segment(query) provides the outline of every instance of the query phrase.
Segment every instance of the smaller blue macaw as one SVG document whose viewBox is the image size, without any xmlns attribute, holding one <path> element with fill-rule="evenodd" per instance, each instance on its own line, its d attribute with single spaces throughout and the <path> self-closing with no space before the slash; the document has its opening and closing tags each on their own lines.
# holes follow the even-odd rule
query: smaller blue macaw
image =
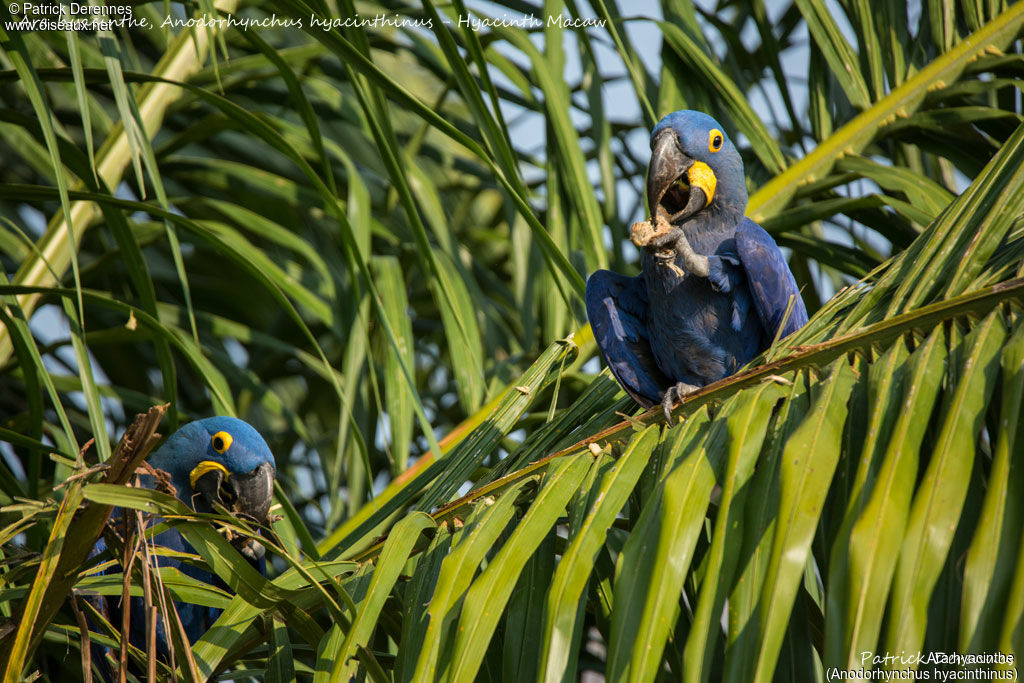
<svg viewBox="0 0 1024 683">
<path fill-rule="evenodd" d="M 263 437 L 249 424 L 237 418 L 219 416 L 194 421 L 177 430 L 147 459 L 150 465 L 169 474 L 178 499 L 197 512 L 212 512 L 218 503 L 241 519 L 261 525 L 268 522 L 276 468 L 274 456 Z M 194 643 L 209 628 L 219 615 L 219 609 L 175 601 L 175 606 L 189 641 Z M 131 598 L 129 641 L 144 650 L 146 617 L 142 598 Z M 210 573 L 173 557 L 160 557 L 160 567 L 175 567 L 185 574 L 206 583 L 221 585 Z M 152 538 L 155 544 L 177 552 L 195 553 L 179 532 L 171 527 Z M 121 624 L 121 608 L 114 599 L 104 598 L 92 602 L 116 628 Z M 250 539 L 238 548 L 246 558 L 265 574 L 263 547 Z M 169 652 L 169 639 L 159 619 L 157 625 L 157 648 L 159 656 L 166 658 Z M 94 547 L 92 557 L 107 550 L 102 538 Z M 153 487 L 152 477 L 145 476 L 142 484 Z"/>
<path fill-rule="evenodd" d="M 682 110 L 665 116 L 653 130 L 646 190 L 652 221 L 633 225 L 633 240 L 641 249 L 641 275 L 632 278 L 604 270 L 593 273 L 587 281 L 586 306 L 594 335 L 603 357 L 624 389 L 645 408 L 660 402 L 668 422 L 675 399 L 733 373 L 772 343 L 777 334 L 784 338 L 807 322 L 807 313 L 790 269 L 771 235 L 745 216 L 747 197 L 742 160 L 735 146 L 715 120 L 701 112 Z"/>
</svg>

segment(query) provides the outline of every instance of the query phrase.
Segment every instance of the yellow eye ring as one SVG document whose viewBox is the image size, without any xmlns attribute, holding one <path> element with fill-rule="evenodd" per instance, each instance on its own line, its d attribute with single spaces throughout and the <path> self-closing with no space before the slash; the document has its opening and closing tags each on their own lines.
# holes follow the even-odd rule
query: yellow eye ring
<svg viewBox="0 0 1024 683">
<path fill-rule="evenodd" d="M 708 148 L 710 152 L 718 152 L 722 147 L 724 143 L 724 135 L 719 129 L 712 129 L 709 133 L 709 141 Z"/>
<path fill-rule="evenodd" d="M 223 453 L 229 449 L 233 440 L 231 434 L 225 431 L 219 431 L 212 436 L 211 442 L 215 451 L 219 453 Z"/>
</svg>

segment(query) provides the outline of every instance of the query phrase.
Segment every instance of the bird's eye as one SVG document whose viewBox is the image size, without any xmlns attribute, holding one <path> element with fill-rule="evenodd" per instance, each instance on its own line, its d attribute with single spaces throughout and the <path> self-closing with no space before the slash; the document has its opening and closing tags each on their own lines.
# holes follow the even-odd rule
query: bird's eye
<svg viewBox="0 0 1024 683">
<path fill-rule="evenodd" d="M 717 129 L 712 129 L 709 134 L 709 151 L 716 152 L 720 150 L 724 141 L 724 137 L 721 131 Z"/>
<path fill-rule="evenodd" d="M 219 453 L 223 453 L 230 448 L 233 438 L 227 431 L 219 431 L 212 436 L 212 445 L 215 451 Z"/>
</svg>

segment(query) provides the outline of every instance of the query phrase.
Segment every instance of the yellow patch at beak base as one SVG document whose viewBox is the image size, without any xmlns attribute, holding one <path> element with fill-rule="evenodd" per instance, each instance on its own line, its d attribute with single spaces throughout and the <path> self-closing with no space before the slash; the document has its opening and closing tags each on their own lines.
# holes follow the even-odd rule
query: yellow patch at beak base
<svg viewBox="0 0 1024 683">
<path fill-rule="evenodd" d="M 190 473 L 190 484 L 194 490 L 199 478 L 211 471 L 218 470 L 222 471 L 225 479 L 229 478 L 230 474 L 224 465 L 215 461 L 206 460 L 199 463 Z"/>
<path fill-rule="evenodd" d="M 705 207 L 710 204 L 715 194 L 717 179 L 711 168 L 706 164 L 696 160 L 687 172 L 687 177 L 690 185 L 700 188 L 704 193 L 706 197 Z"/>
</svg>

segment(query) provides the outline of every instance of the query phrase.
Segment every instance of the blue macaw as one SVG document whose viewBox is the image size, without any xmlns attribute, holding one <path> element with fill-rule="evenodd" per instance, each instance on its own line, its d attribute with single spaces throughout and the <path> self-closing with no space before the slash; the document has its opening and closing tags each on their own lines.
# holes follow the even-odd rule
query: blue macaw
<svg viewBox="0 0 1024 683">
<path fill-rule="evenodd" d="M 772 237 L 744 215 L 748 199 L 741 157 L 719 123 L 704 113 L 684 109 L 665 116 L 653 130 L 646 190 L 652 221 L 633 225 L 633 239 L 641 249 L 641 275 L 632 278 L 604 270 L 593 273 L 587 281 L 586 304 L 595 339 L 608 365 L 624 389 L 645 408 L 660 402 L 668 422 L 674 401 L 706 384 L 728 376 L 770 345 L 783 322 L 782 338 L 806 324 L 807 314 L 792 274 Z"/>
<path fill-rule="evenodd" d="M 275 459 L 263 437 L 248 423 L 234 417 L 212 417 L 191 422 L 173 433 L 148 459 L 150 465 L 169 474 L 179 500 L 198 512 L 213 512 L 215 502 L 249 522 L 264 524 L 268 521 L 276 469 Z M 175 606 L 189 640 L 194 643 L 219 616 L 220 610 L 176 601 Z M 131 622 L 128 638 L 135 646 L 145 649 L 145 612 L 142 598 L 132 598 L 129 605 Z M 160 557 L 160 567 L 175 567 L 187 575 L 207 583 L 219 583 L 210 573 L 172 557 Z M 195 553 L 176 529 L 170 528 L 154 536 L 154 543 L 174 551 Z M 121 607 L 114 598 L 92 601 L 116 628 L 121 624 Z M 239 548 L 244 556 L 265 574 L 262 545 L 250 540 Z M 165 659 L 169 651 L 168 639 L 161 620 L 157 622 L 157 651 Z M 92 556 L 100 555 L 107 547 L 102 538 L 93 549 Z M 142 477 L 145 485 L 153 487 L 152 477 Z M 103 655 L 100 648 L 94 654 Z"/>
</svg>

